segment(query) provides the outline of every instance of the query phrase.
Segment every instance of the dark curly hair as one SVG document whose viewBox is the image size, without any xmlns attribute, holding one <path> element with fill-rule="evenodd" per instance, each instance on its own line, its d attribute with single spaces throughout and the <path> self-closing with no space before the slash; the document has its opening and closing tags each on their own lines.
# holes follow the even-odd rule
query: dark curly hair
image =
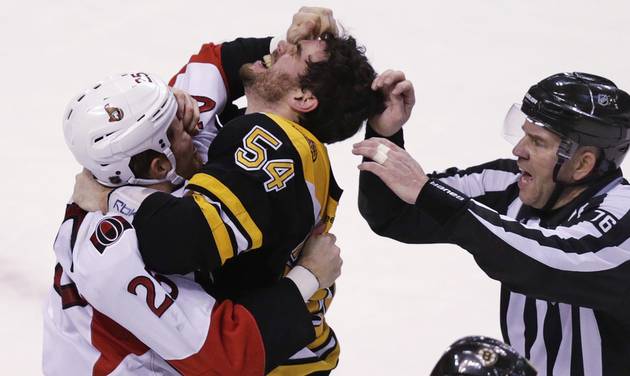
<svg viewBox="0 0 630 376">
<path fill-rule="evenodd" d="M 383 94 L 379 91 L 372 91 L 371 86 L 372 82 L 376 77 L 376 73 L 365 55 L 365 48 L 357 45 L 356 41 L 352 36 L 336 37 L 332 34 L 324 34 L 321 39 L 326 42 L 326 52 L 329 59 L 319 62 L 307 62 L 307 72 L 299 77 L 300 88 L 310 90 L 318 100 L 318 105 L 316 109 L 310 112 L 302 114 L 300 120 L 301 124 L 310 131 L 321 141 L 325 143 L 332 143 L 347 139 L 357 132 L 365 120 L 376 114 L 382 113 L 385 107 Z"/>
</svg>

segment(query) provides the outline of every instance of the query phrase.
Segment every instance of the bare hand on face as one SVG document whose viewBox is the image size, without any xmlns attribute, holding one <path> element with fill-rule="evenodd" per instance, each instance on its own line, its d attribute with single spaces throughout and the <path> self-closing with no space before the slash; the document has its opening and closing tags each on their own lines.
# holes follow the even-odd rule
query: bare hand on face
<svg viewBox="0 0 630 376">
<path fill-rule="evenodd" d="M 286 38 L 287 42 L 294 44 L 305 39 L 316 39 L 324 33 L 329 32 L 335 35 L 338 35 L 337 25 L 331 9 L 319 7 L 302 7 L 293 17 L 292 23 L 287 32 Z"/>
<path fill-rule="evenodd" d="M 412 83 L 406 79 L 404 73 L 400 71 L 387 70 L 381 74 L 372 82 L 372 90 L 381 90 L 385 97 L 385 108 L 384 112 L 369 119 L 368 123 L 374 131 L 383 136 L 388 137 L 396 133 L 406 122 L 410 117 L 415 101 L 415 93 Z"/>
<path fill-rule="evenodd" d="M 311 235 L 307 241 L 301 254 L 298 264 L 304 267 L 314 274 L 319 282 L 319 288 L 326 288 L 332 285 L 341 273 L 341 268 L 343 261 L 340 256 L 340 250 L 336 244 L 336 236 L 328 232 L 327 234 Z"/>
<path fill-rule="evenodd" d="M 83 171 L 75 176 L 75 184 L 72 197 L 72 201 L 84 210 L 90 212 L 100 211 L 105 214 L 108 210 L 107 202 L 108 196 L 112 189 L 105 187 L 98 183 L 91 173 L 87 169 L 83 169 Z"/>
<path fill-rule="evenodd" d="M 384 147 L 388 148 L 385 159 L 382 163 L 372 162 L 363 162 L 358 166 L 359 170 L 372 172 L 376 175 L 401 199 L 410 204 L 414 204 L 421 190 L 428 179 L 421 166 L 403 149 L 386 139 L 374 137 L 363 141 L 353 145 L 353 154 L 362 156 L 368 158 L 378 160 L 379 145 L 385 145 L 380 147 L 381 153 L 383 153 Z"/>
<path fill-rule="evenodd" d="M 192 136 L 198 134 L 200 125 L 199 123 L 200 115 L 198 103 L 191 95 L 184 91 L 172 87 L 172 91 L 176 99 L 178 106 L 177 112 L 176 114 L 177 118 L 181 120 L 185 131 Z"/>
</svg>

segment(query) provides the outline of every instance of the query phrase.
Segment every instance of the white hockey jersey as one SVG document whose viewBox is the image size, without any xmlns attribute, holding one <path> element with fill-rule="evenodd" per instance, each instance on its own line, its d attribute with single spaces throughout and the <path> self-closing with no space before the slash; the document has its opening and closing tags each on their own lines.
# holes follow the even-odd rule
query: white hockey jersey
<svg viewBox="0 0 630 376">
<path fill-rule="evenodd" d="M 188 276 L 163 276 L 147 271 L 139 254 L 135 232 L 131 225 L 131 218 L 123 215 L 106 216 L 99 213 L 85 213 L 71 203 L 54 244 L 58 263 L 55 269 L 54 287 L 50 293 L 44 314 L 45 327 L 43 365 L 45 374 L 58 375 L 158 375 L 183 374 L 197 374 L 199 370 L 213 369 L 220 370 L 222 366 L 234 367 L 233 361 L 250 363 L 239 365 L 246 374 L 263 374 L 264 353 L 256 322 L 245 309 L 227 300 L 219 304 Z M 225 368 L 226 373 L 236 374 L 230 368 Z M 228 326 L 223 320 L 234 320 Z"/>
<path fill-rule="evenodd" d="M 210 320 L 215 301 L 200 286 L 184 276 L 161 276 L 147 271 L 138 251 L 136 235 L 131 225 L 133 211 L 122 214 L 103 215 L 99 213 L 86 213 L 70 203 L 54 245 L 57 262 L 55 269 L 54 287 L 51 291 L 44 312 L 45 330 L 43 364 L 45 374 L 85 375 L 92 374 L 178 374 L 164 359 L 180 360 L 185 371 L 190 363 L 186 359 L 200 352 L 207 339 Z M 209 145 L 217 134 L 216 116 L 225 106 L 227 99 L 227 88 L 221 73 L 220 56 L 205 56 L 206 62 L 191 63 L 171 81 L 171 85 L 190 93 L 200 104 L 201 131 L 195 138 L 194 143 L 205 164 Z M 206 45 L 209 52 L 220 50 L 220 46 Z"/>
<path fill-rule="evenodd" d="M 44 307 L 44 333 L 43 370 L 46 375 L 167 375 L 175 374 L 214 375 L 259 375 L 269 371 L 315 339 L 310 315 L 295 285 L 286 278 L 274 286 L 235 302 L 231 300 L 215 301 L 194 278 L 194 273 L 186 275 L 160 275 L 147 270 L 138 250 L 137 238 L 132 224 L 135 210 L 122 207 L 106 215 L 99 213 L 87 213 L 70 203 L 54 244 L 57 261 L 53 286 Z M 227 73 L 222 64 L 221 45 L 206 44 L 171 81 L 171 85 L 189 92 L 200 104 L 202 132 L 195 137 L 195 145 L 206 161 L 208 147 L 217 133 L 216 117 L 243 89 L 237 85 L 230 85 L 236 74 L 233 66 Z M 257 49 L 236 57 L 228 55 L 240 67 L 240 60 L 250 58 L 269 46 L 269 39 L 251 41 Z M 237 50 L 242 41 L 229 42 L 231 50 Z"/>
</svg>

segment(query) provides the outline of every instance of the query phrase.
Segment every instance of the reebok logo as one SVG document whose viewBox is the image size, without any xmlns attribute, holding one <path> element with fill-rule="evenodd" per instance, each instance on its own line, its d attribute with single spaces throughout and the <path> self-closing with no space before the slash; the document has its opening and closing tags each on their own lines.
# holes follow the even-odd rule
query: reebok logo
<svg viewBox="0 0 630 376">
<path fill-rule="evenodd" d="M 117 199 L 114 204 L 113 206 L 114 210 L 115 210 L 122 214 L 129 216 L 135 216 L 136 212 L 137 211 L 133 208 L 129 206 L 124 202 L 120 200 Z"/>
</svg>

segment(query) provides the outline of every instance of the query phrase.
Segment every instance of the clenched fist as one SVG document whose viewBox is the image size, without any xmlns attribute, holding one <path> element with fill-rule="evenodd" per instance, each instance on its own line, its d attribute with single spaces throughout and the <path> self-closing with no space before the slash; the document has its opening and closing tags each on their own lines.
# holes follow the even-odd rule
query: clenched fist
<svg viewBox="0 0 630 376">
<path fill-rule="evenodd" d="M 313 235 L 308 239 L 301 254 L 298 264 L 306 268 L 315 275 L 319 283 L 319 288 L 326 288 L 332 285 L 336 279 L 341 275 L 341 268 L 343 261 L 340 255 L 340 249 L 336 244 L 336 236 L 328 232 L 327 234 Z"/>
<path fill-rule="evenodd" d="M 287 32 L 286 39 L 287 42 L 293 44 L 305 39 L 316 39 L 324 33 L 329 32 L 338 36 L 337 24 L 333 16 L 332 10 L 320 7 L 303 7 L 293 16 L 292 23 Z"/>
</svg>

